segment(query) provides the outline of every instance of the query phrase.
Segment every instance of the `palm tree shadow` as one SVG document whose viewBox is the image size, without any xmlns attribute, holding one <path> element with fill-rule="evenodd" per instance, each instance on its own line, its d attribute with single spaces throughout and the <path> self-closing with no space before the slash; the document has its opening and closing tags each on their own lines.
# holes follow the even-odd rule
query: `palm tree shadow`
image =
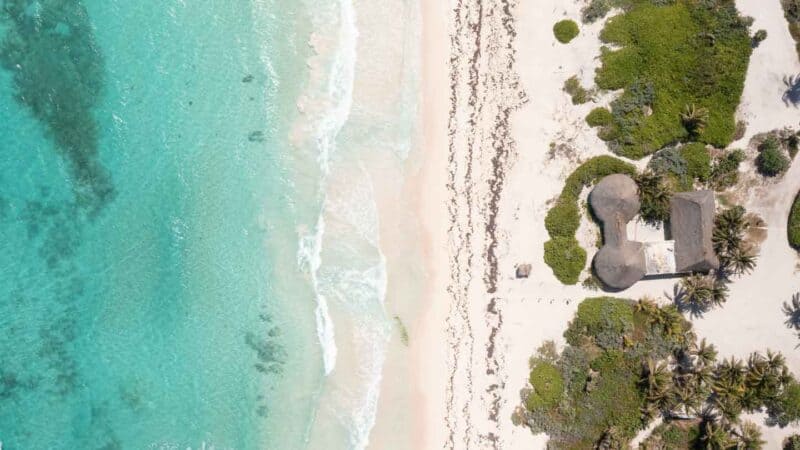
<svg viewBox="0 0 800 450">
<path fill-rule="evenodd" d="M 784 313 L 787 317 L 784 323 L 787 327 L 795 330 L 796 331 L 800 331 L 800 293 L 795 293 L 792 297 L 791 303 L 784 301 L 782 309 Z"/>
<path fill-rule="evenodd" d="M 673 288 L 673 292 L 671 298 L 680 313 L 688 313 L 691 318 L 702 318 L 704 314 L 710 310 L 710 306 L 706 304 L 700 304 L 696 302 L 689 301 L 689 297 L 684 289 L 680 285 L 679 283 L 676 283 Z"/>
<path fill-rule="evenodd" d="M 793 76 L 784 76 L 783 81 L 786 87 L 782 99 L 787 106 L 791 105 L 797 108 L 800 104 L 800 74 Z"/>
</svg>

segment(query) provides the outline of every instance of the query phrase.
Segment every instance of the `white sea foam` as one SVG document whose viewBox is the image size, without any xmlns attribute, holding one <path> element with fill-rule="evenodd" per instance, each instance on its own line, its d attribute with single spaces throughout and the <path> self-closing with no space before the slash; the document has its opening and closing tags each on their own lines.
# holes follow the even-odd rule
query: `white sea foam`
<svg viewBox="0 0 800 450">
<path fill-rule="evenodd" d="M 321 250 L 325 228 L 324 216 L 320 215 L 314 231 L 301 237 L 298 252 L 298 265 L 307 270 L 311 277 L 312 285 L 316 296 L 317 306 L 315 310 L 317 333 L 323 352 L 323 365 L 326 376 L 330 374 L 335 367 L 337 352 L 335 341 L 333 321 L 330 316 L 327 300 L 320 292 L 318 274 L 321 264 Z"/>
</svg>

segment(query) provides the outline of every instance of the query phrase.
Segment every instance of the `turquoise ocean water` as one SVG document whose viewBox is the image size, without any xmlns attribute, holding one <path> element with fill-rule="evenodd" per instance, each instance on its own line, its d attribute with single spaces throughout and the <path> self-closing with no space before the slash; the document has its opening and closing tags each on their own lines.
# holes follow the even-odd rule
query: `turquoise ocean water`
<svg viewBox="0 0 800 450">
<path fill-rule="evenodd" d="M 1 0 L 0 9 L 0 231 L 0 432 L 2 449 L 242 449 L 364 449 L 375 418 L 383 364 L 393 325 L 384 304 L 388 273 L 380 238 L 374 179 L 382 177 L 383 190 L 399 187 L 414 128 L 416 93 L 413 2 L 394 0 L 364 6 L 376 26 L 359 30 L 352 0 Z"/>
</svg>

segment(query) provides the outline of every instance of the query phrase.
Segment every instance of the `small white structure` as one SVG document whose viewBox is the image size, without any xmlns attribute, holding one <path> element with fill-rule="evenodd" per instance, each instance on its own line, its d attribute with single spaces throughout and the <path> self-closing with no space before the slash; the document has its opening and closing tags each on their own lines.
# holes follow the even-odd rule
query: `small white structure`
<svg viewBox="0 0 800 450">
<path fill-rule="evenodd" d="M 646 271 L 646 276 L 670 275 L 676 273 L 675 242 L 673 239 L 667 241 L 645 242 L 644 245 Z"/>
</svg>

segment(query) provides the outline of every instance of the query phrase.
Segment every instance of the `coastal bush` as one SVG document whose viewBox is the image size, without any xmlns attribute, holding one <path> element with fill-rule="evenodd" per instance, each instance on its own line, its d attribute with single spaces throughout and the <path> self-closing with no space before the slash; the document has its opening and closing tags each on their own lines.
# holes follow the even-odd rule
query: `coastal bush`
<svg viewBox="0 0 800 450">
<path fill-rule="evenodd" d="M 551 363 L 560 373 L 564 384 L 559 403 L 553 402 L 550 407 L 527 407 L 530 402 L 526 399 L 522 422 L 531 427 L 534 432 L 546 432 L 550 437 L 548 448 L 562 449 L 575 448 L 602 448 L 614 441 L 619 446 L 628 442 L 649 420 L 643 413 L 647 400 L 646 390 L 642 389 L 640 371 L 647 355 L 663 362 L 670 355 L 670 349 L 678 343 L 672 337 L 656 338 L 661 329 L 651 324 L 661 309 L 653 304 L 653 310 L 637 312 L 630 300 L 606 297 L 585 299 L 579 306 L 577 313 L 565 332 L 568 344 L 560 356 Z M 691 325 L 682 320 L 675 333 L 686 333 Z M 657 344 L 667 341 L 671 343 L 664 346 Z"/>
<path fill-rule="evenodd" d="M 752 45 L 753 47 L 757 47 L 761 44 L 760 43 L 767 39 L 768 35 L 767 31 L 763 29 L 759 29 L 753 36 L 752 41 Z"/>
<path fill-rule="evenodd" d="M 532 368 L 529 376 L 529 380 L 533 390 L 526 400 L 526 407 L 530 410 L 553 407 L 558 404 L 563 394 L 564 388 L 564 382 L 558 369 L 552 363 L 541 360 L 537 360 Z"/>
<path fill-rule="evenodd" d="M 709 152 L 704 144 L 700 143 L 689 143 L 680 148 L 680 152 L 682 156 L 687 163 L 687 174 L 691 177 L 699 181 L 704 182 L 708 180 L 711 175 L 711 158 Z"/>
<path fill-rule="evenodd" d="M 580 225 L 580 211 L 576 201 L 563 200 L 559 199 L 554 206 L 548 212 L 545 218 L 545 225 L 548 232 L 551 237 L 574 237 Z"/>
<path fill-rule="evenodd" d="M 622 337 L 634 329 L 633 310 L 629 301 L 610 297 L 588 298 L 579 305 L 575 318 L 565 333 L 565 338 L 570 345 L 579 345 L 581 337 L 590 337 L 600 346 L 606 348 L 613 348 L 620 347 L 622 343 Z M 608 344 L 610 340 L 615 342 L 612 344 Z M 607 345 L 600 345 L 601 341 Z"/>
<path fill-rule="evenodd" d="M 570 285 L 578 283 L 580 274 L 586 265 L 587 257 L 586 251 L 582 248 L 574 237 L 556 237 L 544 243 L 544 255 L 545 263 L 550 266 L 557 279 L 564 284 Z"/>
<path fill-rule="evenodd" d="M 798 193 L 794 200 L 790 213 L 788 221 L 788 234 L 789 244 L 798 251 L 800 251 L 800 193 Z"/>
<path fill-rule="evenodd" d="M 532 373 L 521 406 L 517 411 L 515 422 L 530 427 L 534 433 L 546 432 L 550 438 L 547 447 L 553 449 L 626 448 L 631 439 L 653 419 L 660 417 L 663 421 L 642 444 L 641 448 L 655 450 L 678 448 L 720 448 L 757 449 L 764 445 L 760 428 L 740 417 L 742 413 L 767 412 L 767 425 L 787 426 L 800 420 L 800 386 L 788 369 L 781 353 L 753 353 L 745 360 L 730 358 L 718 360 L 716 349 L 704 339 L 698 342 L 689 322 L 672 306 L 661 307 L 652 300 L 643 299 L 636 302 L 615 298 L 587 298 L 582 302 L 564 334 L 567 344 L 561 353 L 540 349 L 538 357 L 531 360 Z M 549 400 L 531 400 L 530 391 L 548 393 Z"/>
<path fill-rule="evenodd" d="M 689 0 L 675 0 L 662 6 L 646 1 L 630 1 L 625 7 L 625 13 L 610 19 L 601 33 L 602 41 L 621 48 L 615 51 L 605 47 L 601 52 L 602 67 L 597 71 L 596 81 L 599 88 L 611 90 L 624 89 L 623 94 L 611 104 L 614 131 L 604 132 L 612 151 L 629 158 L 641 158 L 677 141 L 695 140 L 722 148 L 731 142 L 736 128 L 734 116 L 743 89 L 745 74 L 751 52 L 748 21 L 739 15 L 733 2 L 714 0 L 700 2 Z M 682 117 L 688 107 L 698 113 L 705 111 L 704 126 L 688 130 Z M 690 121 L 695 126 L 702 122 Z"/>
<path fill-rule="evenodd" d="M 564 44 L 568 43 L 578 36 L 579 32 L 579 28 L 577 23 L 572 20 L 566 19 L 556 23 L 553 28 L 554 35 L 558 41 Z"/>
<path fill-rule="evenodd" d="M 565 81 L 563 89 L 566 92 L 571 96 L 572 103 L 576 105 L 583 104 L 587 102 L 591 99 L 592 93 L 588 90 L 582 87 L 579 80 L 578 80 L 577 76 L 573 76 Z"/>
<path fill-rule="evenodd" d="M 756 165 L 760 173 L 765 176 L 774 177 L 782 174 L 787 171 L 790 165 L 790 161 L 779 146 L 777 147 L 770 146 L 761 149 L 757 158 L 756 159 Z"/>
<path fill-rule="evenodd" d="M 739 165 L 744 161 L 746 156 L 743 150 L 737 149 L 725 151 L 722 155 L 715 158 L 712 166 L 710 180 L 711 185 L 717 190 L 723 190 L 735 185 L 738 181 Z"/>
<path fill-rule="evenodd" d="M 605 17 L 612 8 L 612 4 L 610 0 L 591 0 L 589 4 L 582 9 L 582 21 L 585 23 L 590 24 Z"/>
<path fill-rule="evenodd" d="M 638 188 L 640 203 L 640 214 L 642 219 L 647 223 L 653 225 L 657 225 L 668 220 L 670 216 L 670 199 L 672 195 L 671 189 L 665 181 L 662 175 L 647 171 L 637 176 L 636 181 Z"/>
<path fill-rule="evenodd" d="M 587 115 L 586 120 L 587 124 L 592 127 L 601 127 L 606 126 L 611 124 L 613 120 L 613 117 L 610 111 L 607 108 L 599 107 L 594 109 Z"/>
<path fill-rule="evenodd" d="M 793 434 L 785 439 L 783 443 L 783 450 L 800 450 L 800 434 Z"/>
<path fill-rule="evenodd" d="M 575 238 L 575 234 L 580 226 L 580 212 L 578 201 L 581 191 L 586 187 L 590 186 L 605 176 L 616 173 L 622 173 L 634 176 L 636 172 L 635 166 L 614 157 L 604 155 L 590 159 L 577 168 L 566 180 L 561 192 L 553 207 L 548 211 L 545 217 L 545 226 L 551 239 L 545 245 L 545 261 L 551 268 L 558 279 L 564 284 L 577 284 L 580 273 L 585 268 L 586 252 L 580 246 Z"/>
<path fill-rule="evenodd" d="M 767 409 L 770 419 L 780 426 L 784 427 L 800 421 L 800 383 L 791 378 L 775 397 L 768 402 Z"/>
<path fill-rule="evenodd" d="M 789 26 L 789 31 L 796 43 L 796 48 L 799 58 L 800 56 L 800 0 L 780 0 L 784 10 L 784 14 Z"/>
</svg>

